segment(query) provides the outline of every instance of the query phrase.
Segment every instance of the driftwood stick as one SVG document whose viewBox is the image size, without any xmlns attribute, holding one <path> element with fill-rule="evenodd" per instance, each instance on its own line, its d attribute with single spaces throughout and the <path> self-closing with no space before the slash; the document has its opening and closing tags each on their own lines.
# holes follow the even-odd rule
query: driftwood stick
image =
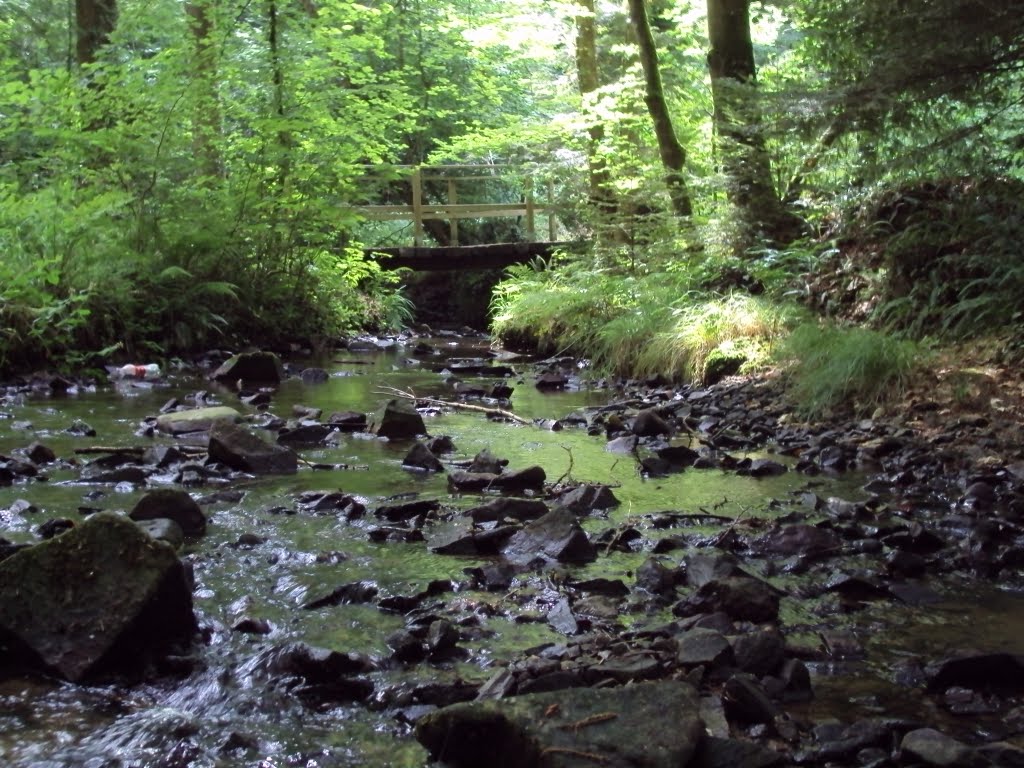
<svg viewBox="0 0 1024 768">
<path fill-rule="evenodd" d="M 91 447 L 80 447 L 74 449 L 74 453 L 83 455 L 94 454 L 107 454 L 144 453 L 146 449 L 141 446 L 123 446 L 119 447 L 109 446 L 93 446 Z"/>
<path fill-rule="evenodd" d="M 532 422 L 528 420 L 503 409 L 492 408 L 453 401 L 448 401 L 437 398 L 423 397 L 392 387 L 384 387 L 373 394 L 379 394 L 432 404 L 459 410 L 479 412 L 489 415 L 507 418 L 517 423 L 533 426 Z"/>
</svg>

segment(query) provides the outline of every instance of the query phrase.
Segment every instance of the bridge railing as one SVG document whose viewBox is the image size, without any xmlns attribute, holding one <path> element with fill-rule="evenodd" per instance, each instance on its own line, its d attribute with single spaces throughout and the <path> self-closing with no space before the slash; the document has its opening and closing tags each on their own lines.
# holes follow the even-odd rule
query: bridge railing
<svg viewBox="0 0 1024 768">
<path fill-rule="evenodd" d="M 410 204 L 388 205 L 373 204 L 357 206 L 356 211 L 366 219 L 373 221 L 412 221 L 414 246 L 421 247 L 424 239 L 424 222 L 430 220 L 446 220 L 449 224 L 450 245 L 459 245 L 459 220 L 522 217 L 524 221 L 527 239 L 534 242 L 538 239 L 536 229 L 538 214 L 546 214 L 549 240 L 554 241 L 557 225 L 554 209 L 554 183 L 549 178 L 544 185 L 543 200 L 538 201 L 535 192 L 535 177 L 522 166 L 502 165 L 378 166 L 368 166 L 368 176 L 385 170 L 398 176 L 397 180 L 407 181 L 411 186 Z M 520 201 L 514 202 L 459 203 L 460 185 L 465 192 L 465 184 L 477 183 L 503 181 L 520 186 Z M 446 201 L 438 203 L 425 200 L 424 185 L 430 182 L 445 182 Z"/>
</svg>

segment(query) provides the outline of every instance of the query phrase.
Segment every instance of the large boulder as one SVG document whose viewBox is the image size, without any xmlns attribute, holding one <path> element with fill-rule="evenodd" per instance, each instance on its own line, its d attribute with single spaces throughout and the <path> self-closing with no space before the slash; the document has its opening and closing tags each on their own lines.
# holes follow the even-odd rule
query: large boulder
<svg viewBox="0 0 1024 768">
<path fill-rule="evenodd" d="M 279 358 L 271 352 L 260 351 L 256 352 L 238 354 L 228 359 L 211 375 L 212 379 L 222 383 L 234 383 L 240 380 L 247 383 L 277 385 L 284 377 L 284 371 L 283 366 Z"/>
<path fill-rule="evenodd" d="M 214 406 L 204 408 L 192 409 L 162 414 L 156 420 L 157 430 L 174 435 L 208 431 L 216 424 L 222 422 L 237 423 L 241 417 L 239 412 L 233 408 L 226 406 Z"/>
<path fill-rule="evenodd" d="M 174 521 L 179 525 L 186 536 L 202 536 L 206 529 L 206 517 L 199 505 L 187 492 L 177 489 L 157 489 L 146 494 L 139 500 L 129 514 L 131 520 L 142 521 L 166 518 Z"/>
<path fill-rule="evenodd" d="M 680 682 L 651 682 L 615 688 L 579 688 L 523 695 L 497 701 L 485 700 L 455 704 L 425 715 L 417 722 L 416 739 L 430 751 L 431 758 L 454 768 L 474 768 L 485 765 L 491 768 L 541 768 L 598 764 L 616 767 L 675 768 L 688 765 L 703 737 L 704 724 L 699 714 L 699 698 L 693 686 Z"/>
<path fill-rule="evenodd" d="M 211 429 L 208 450 L 208 454 L 211 460 L 220 462 L 234 469 L 258 475 L 271 474 L 294 474 L 297 470 L 298 458 L 295 452 L 288 448 L 268 443 L 242 426 L 225 422 L 219 422 Z"/>
<path fill-rule="evenodd" d="M 414 438 L 418 435 L 426 433 L 426 428 L 421 415 L 416 410 L 412 403 L 404 400 L 394 399 L 386 403 L 377 420 L 376 435 L 392 439 L 403 439 Z"/>
<path fill-rule="evenodd" d="M 39 669 L 71 681 L 122 669 L 189 642 L 197 628 L 192 608 L 191 591 L 185 569 L 170 545 L 154 540 L 131 521 L 111 513 L 97 513 L 63 535 L 22 550 L 0 563 L 0 659 L 15 666 Z"/>
</svg>

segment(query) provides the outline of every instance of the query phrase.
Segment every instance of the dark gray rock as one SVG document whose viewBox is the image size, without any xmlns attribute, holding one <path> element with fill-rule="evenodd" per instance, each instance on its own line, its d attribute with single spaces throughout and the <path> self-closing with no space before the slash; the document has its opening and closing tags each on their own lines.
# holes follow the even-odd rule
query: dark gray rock
<svg viewBox="0 0 1024 768">
<path fill-rule="evenodd" d="M 612 453 L 623 454 L 631 454 L 636 451 L 638 443 L 638 437 L 631 435 L 614 438 L 606 443 L 605 450 Z"/>
<path fill-rule="evenodd" d="M 233 469 L 258 475 L 271 474 L 293 474 L 297 471 L 298 459 L 294 451 L 285 447 L 269 444 L 253 433 L 242 427 L 232 423 L 222 421 L 215 424 L 210 432 L 208 451 L 211 460 L 220 462 Z"/>
<path fill-rule="evenodd" d="M 1024 657 L 1005 653 L 991 653 L 989 654 L 967 654 L 929 664 L 925 671 L 927 679 L 927 690 L 932 693 L 942 693 L 951 687 L 960 687 L 975 690 L 988 690 L 1008 694 L 1018 694 L 1024 691 Z"/>
<path fill-rule="evenodd" d="M 901 758 L 905 762 L 919 760 L 930 766 L 939 766 L 943 768 L 968 768 L 985 765 L 989 762 L 970 747 L 932 728 L 922 728 L 908 732 L 903 738 L 900 747 Z"/>
<path fill-rule="evenodd" d="M 606 689 L 577 688 L 454 705 L 423 716 L 417 723 L 416 738 L 429 750 L 431 758 L 454 768 L 518 768 L 592 765 L 594 759 L 580 758 L 580 754 L 601 756 L 600 764 L 615 767 L 674 768 L 689 765 L 703 734 L 697 693 L 686 683 L 656 682 Z"/>
<path fill-rule="evenodd" d="M 641 437 L 651 437 L 659 435 L 667 435 L 671 434 L 672 430 L 670 426 L 655 409 L 646 409 L 639 412 L 633 420 L 631 427 L 631 432 L 635 435 Z"/>
<path fill-rule="evenodd" d="M 139 521 L 163 518 L 173 520 L 179 525 L 186 536 L 199 536 L 205 533 L 207 522 L 206 517 L 199 505 L 187 492 L 176 489 L 158 489 L 146 493 L 135 505 L 129 514 L 131 520 Z"/>
<path fill-rule="evenodd" d="M 352 432 L 365 430 L 367 426 L 367 417 L 365 413 L 349 411 L 332 413 L 327 420 L 327 425 L 345 432 Z"/>
<path fill-rule="evenodd" d="M 499 474 L 491 483 L 491 487 L 506 492 L 520 492 L 528 490 L 541 490 L 546 480 L 546 473 L 540 466 L 532 466 L 519 470 Z"/>
<path fill-rule="evenodd" d="M 743 620 L 758 623 L 775 621 L 778 617 L 779 603 L 779 594 L 767 584 L 757 579 L 746 577 L 729 577 L 707 582 L 697 592 L 674 606 L 673 613 L 678 616 L 690 616 L 702 613 L 724 612 L 735 620 Z"/>
<path fill-rule="evenodd" d="M 315 367 L 311 367 L 302 370 L 299 375 L 303 383 L 309 385 L 326 383 L 330 379 L 328 372 L 322 368 Z"/>
<path fill-rule="evenodd" d="M 529 524 L 510 539 L 503 551 L 506 557 L 513 562 L 526 563 L 539 558 L 567 562 L 583 563 L 593 561 L 597 556 L 596 549 L 571 513 L 565 510 L 554 510 L 543 517 Z"/>
<path fill-rule="evenodd" d="M 571 489 L 559 495 L 556 501 L 557 506 L 567 509 L 578 515 L 584 515 L 596 510 L 604 510 L 618 507 L 620 503 L 609 486 L 597 484 L 586 484 Z"/>
<path fill-rule="evenodd" d="M 476 473 L 500 474 L 509 463 L 508 459 L 500 459 L 493 455 L 487 448 L 477 453 L 477 454 L 465 471 Z"/>
<path fill-rule="evenodd" d="M 786 755 L 773 751 L 753 742 L 711 736 L 703 740 L 694 759 L 689 765 L 693 768 L 770 768 L 787 764 Z"/>
<path fill-rule="evenodd" d="M 320 445 L 336 430 L 329 425 L 312 423 L 282 428 L 277 435 L 277 442 L 282 445 L 293 446 L 313 446 Z"/>
<path fill-rule="evenodd" d="M 700 457 L 698 452 L 686 446 L 679 445 L 677 446 L 668 446 L 657 449 L 656 453 L 659 458 L 667 463 L 670 469 L 675 470 L 690 466 Z"/>
<path fill-rule="evenodd" d="M 30 444 L 25 450 L 25 454 L 28 459 L 34 463 L 39 465 L 51 463 L 57 459 L 56 455 L 53 450 L 39 442 L 35 441 Z"/>
<path fill-rule="evenodd" d="M 736 666 L 743 671 L 759 676 L 773 674 L 780 668 L 784 660 L 785 648 L 785 640 L 779 632 L 773 631 L 756 631 L 735 637 L 732 643 Z"/>
<path fill-rule="evenodd" d="M 234 384 L 240 380 L 247 383 L 275 385 L 281 382 L 284 377 L 284 370 L 280 359 L 274 353 L 263 351 L 239 354 L 230 358 L 215 370 L 211 378 L 221 383 Z"/>
<path fill-rule="evenodd" d="M 723 702 L 727 717 L 731 720 L 744 724 L 761 723 L 770 723 L 782 713 L 770 700 L 763 686 L 751 674 L 739 673 L 730 677 L 723 690 Z"/>
<path fill-rule="evenodd" d="M 157 518 L 137 521 L 137 525 L 148 535 L 155 540 L 164 541 L 173 547 L 175 551 L 180 550 L 185 541 L 185 534 L 180 525 L 172 519 L 164 518 Z"/>
<path fill-rule="evenodd" d="M 430 472 L 444 472 L 445 468 L 441 461 L 434 455 L 426 445 L 417 442 L 411 448 L 402 461 L 403 466 L 424 470 Z"/>
<path fill-rule="evenodd" d="M 470 493 L 476 493 L 489 489 L 492 483 L 497 479 L 498 475 L 489 473 L 476 473 L 459 470 L 449 472 L 447 481 L 448 487 L 455 492 Z"/>
<path fill-rule="evenodd" d="M 801 555 L 820 555 L 833 552 L 838 554 L 842 542 L 833 530 L 810 525 L 798 524 L 777 527 L 753 543 L 754 549 L 762 553 L 786 556 Z"/>
<path fill-rule="evenodd" d="M 650 593 L 660 595 L 668 595 L 674 593 L 676 577 L 675 570 L 667 567 L 653 557 L 649 557 L 636 571 L 636 586 Z"/>
<path fill-rule="evenodd" d="M 189 583 L 184 568 L 171 546 L 153 540 L 129 520 L 109 513 L 97 513 L 62 536 L 15 553 L 0 564 L 0 648 L 5 659 L 48 671 L 71 681 L 137 664 L 148 656 L 165 652 L 173 646 L 189 643 L 196 628 Z"/>
<path fill-rule="evenodd" d="M 714 630 L 696 628 L 677 636 L 677 662 L 682 665 L 706 665 L 710 666 L 729 665 L 733 660 L 733 654 L 732 647 L 727 639 L 720 633 Z"/>
<path fill-rule="evenodd" d="M 468 510 L 465 514 L 478 523 L 497 521 L 511 518 L 522 521 L 534 520 L 541 517 L 550 511 L 545 503 L 538 499 L 526 499 L 514 498 L 499 498 L 477 507 Z"/>
<path fill-rule="evenodd" d="M 427 432 L 421 415 L 416 410 L 412 403 L 406 400 L 394 399 L 387 402 L 377 418 L 376 435 L 390 439 L 410 439 Z"/>
</svg>

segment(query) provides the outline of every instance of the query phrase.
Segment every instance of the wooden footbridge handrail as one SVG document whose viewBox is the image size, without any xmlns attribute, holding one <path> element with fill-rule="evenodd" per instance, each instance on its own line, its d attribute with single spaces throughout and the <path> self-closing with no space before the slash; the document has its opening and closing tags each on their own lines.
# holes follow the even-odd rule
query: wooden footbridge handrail
<svg viewBox="0 0 1024 768">
<path fill-rule="evenodd" d="M 369 175 L 385 170 L 397 172 L 398 180 L 407 180 L 411 187 L 411 204 L 399 205 L 385 205 L 373 204 L 357 206 L 355 210 L 366 219 L 379 221 L 404 220 L 413 222 L 415 247 L 422 247 L 424 239 L 424 220 L 448 220 L 450 245 L 459 246 L 458 223 L 460 219 L 524 217 L 527 240 L 536 242 L 536 218 L 538 213 L 547 214 L 548 240 L 556 240 L 557 223 L 555 214 L 553 181 L 547 180 L 545 202 L 538 203 L 534 197 L 534 177 L 521 166 L 495 165 L 368 166 Z M 521 201 L 512 203 L 459 203 L 459 183 L 491 181 L 516 180 L 522 184 Z M 447 181 L 446 203 L 424 202 L 424 182 Z"/>
</svg>

